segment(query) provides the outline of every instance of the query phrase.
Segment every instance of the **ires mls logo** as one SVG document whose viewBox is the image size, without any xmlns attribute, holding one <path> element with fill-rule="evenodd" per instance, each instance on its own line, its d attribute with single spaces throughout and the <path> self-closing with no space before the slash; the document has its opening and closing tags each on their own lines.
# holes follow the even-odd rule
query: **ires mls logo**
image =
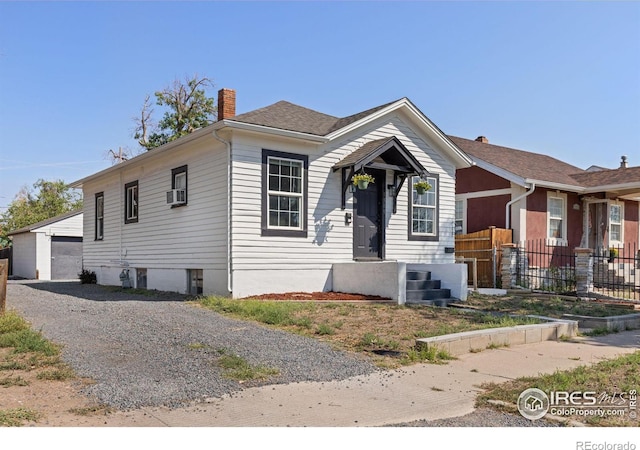
<svg viewBox="0 0 640 450">
<path fill-rule="evenodd" d="M 531 420 L 536 420 L 542 418 L 548 413 L 554 416 L 594 416 L 601 417 L 614 416 L 623 417 L 627 413 L 630 419 L 637 418 L 637 390 L 633 389 L 627 392 L 604 392 L 598 393 L 594 391 L 551 391 L 548 395 L 542 390 L 535 388 L 529 388 L 522 392 L 518 399 L 517 407 L 522 416 Z"/>
<path fill-rule="evenodd" d="M 519 397 L 517 403 L 518 410 L 522 416 L 531 420 L 536 420 L 545 416 L 549 409 L 550 403 L 549 398 L 545 392 L 536 388 L 529 388 L 522 392 Z"/>
</svg>

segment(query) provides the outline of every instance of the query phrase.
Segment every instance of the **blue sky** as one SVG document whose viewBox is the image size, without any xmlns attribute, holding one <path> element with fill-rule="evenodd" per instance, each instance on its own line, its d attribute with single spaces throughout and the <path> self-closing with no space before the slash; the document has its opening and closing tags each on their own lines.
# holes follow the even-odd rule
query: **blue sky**
<svg viewBox="0 0 640 450">
<path fill-rule="evenodd" d="M 105 152 L 120 147 L 138 148 L 132 137 L 133 119 L 146 96 L 178 79 L 195 73 L 215 80 L 212 96 L 222 87 L 236 89 L 238 114 L 284 100 L 336 116 L 348 115 L 406 96 L 447 134 L 469 138 L 486 135 L 491 143 L 548 154 L 585 169 L 592 164 L 615 168 L 624 153 L 632 166 L 640 165 L 640 2 L 146 2 L 0 2 L 0 207 L 5 207 L 23 186 L 30 186 L 40 178 L 70 182 L 110 166 Z"/>
</svg>

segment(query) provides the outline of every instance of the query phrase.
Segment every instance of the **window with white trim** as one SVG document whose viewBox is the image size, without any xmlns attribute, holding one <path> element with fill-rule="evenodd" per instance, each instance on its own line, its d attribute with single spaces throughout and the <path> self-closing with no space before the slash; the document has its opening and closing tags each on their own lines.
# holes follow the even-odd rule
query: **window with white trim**
<svg viewBox="0 0 640 450">
<path fill-rule="evenodd" d="M 438 222 L 439 218 L 438 209 L 438 180 L 437 176 L 429 176 L 425 179 L 432 187 L 420 195 L 413 184 L 420 180 L 420 177 L 415 176 L 411 178 L 410 191 L 410 204 L 409 219 L 410 223 L 408 240 L 438 240 Z"/>
<path fill-rule="evenodd" d="M 465 212 L 466 200 L 461 199 L 459 200 L 455 200 L 455 212 L 454 233 L 457 235 L 461 234 L 465 234 L 466 230 L 465 217 Z"/>
<path fill-rule="evenodd" d="M 306 236 L 306 206 L 307 200 L 306 173 L 308 160 L 306 156 L 273 151 L 263 150 L 263 168 L 262 235 L 299 236 Z"/>
<path fill-rule="evenodd" d="M 609 238 L 610 244 L 618 245 L 622 245 L 623 241 L 623 205 L 618 203 L 611 203 L 609 206 Z"/>
<path fill-rule="evenodd" d="M 567 245 L 566 210 L 566 205 L 567 201 L 566 194 L 548 193 L 547 202 L 547 236 L 549 245 Z"/>
<path fill-rule="evenodd" d="M 136 181 L 125 184 L 125 224 L 138 222 L 138 212 L 139 208 L 138 199 L 138 181 Z"/>
</svg>

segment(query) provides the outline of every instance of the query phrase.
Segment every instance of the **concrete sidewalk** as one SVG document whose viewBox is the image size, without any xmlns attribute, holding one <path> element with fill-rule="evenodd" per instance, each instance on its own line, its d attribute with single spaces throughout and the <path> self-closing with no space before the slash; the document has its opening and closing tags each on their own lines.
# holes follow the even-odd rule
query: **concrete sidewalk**
<svg viewBox="0 0 640 450">
<path fill-rule="evenodd" d="M 573 342 L 549 341 L 471 353 L 443 365 L 425 364 L 334 382 L 312 382 L 250 388 L 236 394 L 181 409 L 152 408 L 112 414 L 104 419 L 104 426 L 207 427 L 287 427 L 345 427 L 389 425 L 423 419 L 432 420 L 461 416 L 473 411 L 476 396 L 480 391 L 478 385 L 485 382 L 500 382 L 524 376 L 531 376 L 573 368 L 640 349 L 640 329 L 594 338 L 578 338 Z"/>
</svg>

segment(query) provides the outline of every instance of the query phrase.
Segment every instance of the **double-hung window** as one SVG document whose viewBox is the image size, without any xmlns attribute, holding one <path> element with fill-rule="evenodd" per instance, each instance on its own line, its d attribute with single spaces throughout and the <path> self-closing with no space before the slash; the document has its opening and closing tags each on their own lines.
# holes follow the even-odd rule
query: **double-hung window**
<svg viewBox="0 0 640 450">
<path fill-rule="evenodd" d="M 172 169 L 171 189 L 175 192 L 175 196 L 174 200 L 176 204 L 173 206 L 183 206 L 187 204 L 187 165 Z"/>
<path fill-rule="evenodd" d="M 462 199 L 457 199 L 459 200 L 455 200 L 455 214 L 454 233 L 457 235 L 464 234 L 466 230 L 465 223 L 465 212 L 466 200 Z"/>
<path fill-rule="evenodd" d="M 409 240 L 438 240 L 439 202 L 438 195 L 439 191 L 438 176 L 429 176 L 425 179 L 432 187 L 420 195 L 416 189 L 414 184 L 421 179 L 417 176 L 411 177 L 409 205 L 410 206 L 409 217 Z"/>
<path fill-rule="evenodd" d="M 623 208 L 622 204 L 611 203 L 609 206 L 609 237 L 610 245 L 618 246 L 622 245 L 623 239 L 622 233 L 623 227 Z"/>
<path fill-rule="evenodd" d="M 100 192 L 95 195 L 95 241 L 103 240 L 104 236 L 104 193 Z"/>
<path fill-rule="evenodd" d="M 263 150 L 262 205 L 262 235 L 295 236 L 306 237 L 307 233 L 306 205 L 307 201 L 307 175 L 308 157 L 294 154 Z"/>
<path fill-rule="evenodd" d="M 564 194 L 548 193 L 547 202 L 547 236 L 549 245 L 567 245 L 566 209 L 566 195 Z"/>
<path fill-rule="evenodd" d="M 125 184 L 125 224 L 138 222 L 139 203 L 138 202 L 139 193 L 138 188 L 138 180 Z"/>
</svg>

